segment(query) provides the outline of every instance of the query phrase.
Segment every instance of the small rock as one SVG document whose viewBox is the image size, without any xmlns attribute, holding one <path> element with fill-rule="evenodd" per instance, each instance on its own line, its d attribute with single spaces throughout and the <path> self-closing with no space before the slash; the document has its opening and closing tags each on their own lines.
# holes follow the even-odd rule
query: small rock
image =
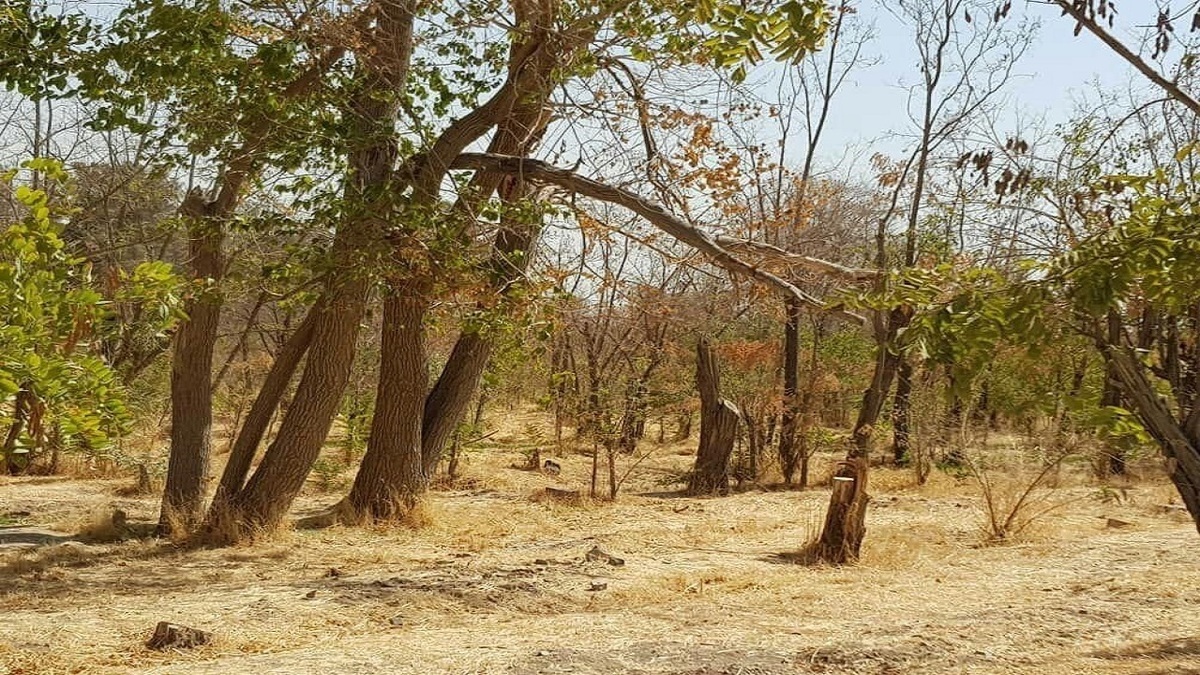
<svg viewBox="0 0 1200 675">
<path fill-rule="evenodd" d="M 390 625 L 394 627 L 400 627 L 404 625 L 404 619 L 401 615 L 397 615 L 390 618 L 389 621 Z"/>
<path fill-rule="evenodd" d="M 1125 521 L 1109 517 L 1110 518 L 1106 518 L 1106 528 L 1113 529 L 1118 529 L 1131 527 L 1132 523 Z"/>
<path fill-rule="evenodd" d="M 337 578 L 343 575 L 343 572 L 339 569 L 334 567 L 329 569 L 324 576 L 326 578 Z"/>
<path fill-rule="evenodd" d="M 601 591 L 606 590 L 608 586 L 607 582 L 599 581 L 591 581 L 588 591 Z"/>
<path fill-rule="evenodd" d="M 316 597 L 317 595 L 317 590 L 315 589 L 310 591 L 304 596 L 307 599 L 312 599 Z"/>
<path fill-rule="evenodd" d="M 535 656 L 542 657 L 548 656 L 552 655 L 552 652 L 548 650 L 540 650 L 535 653 Z"/>
<path fill-rule="evenodd" d="M 539 558 L 540 559 L 535 559 L 533 562 L 534 565 L 540 565 L 545 566 L 550 564 L 548 560 Z"/>
</svg>

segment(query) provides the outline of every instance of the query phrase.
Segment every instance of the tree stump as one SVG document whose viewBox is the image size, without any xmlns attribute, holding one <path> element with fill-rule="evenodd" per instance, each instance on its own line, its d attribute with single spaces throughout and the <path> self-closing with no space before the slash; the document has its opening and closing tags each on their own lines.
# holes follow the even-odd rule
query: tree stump
<svg viewBox="0 0 1200 675">
<path fill-rule="evenodd" d="M 212 634 L 201 630 L 163 621 L 158 623 L 153 635 L 146 644 L 148 648 L 161 651 L 169 649 L 183 649 L 206 645 L 212 642 Z"/>
<path fill-rule="evenodd" d="M 868 464 L 866 459 L 862 457 L 839 462 L 833 480 L 833 488 L 823 529 L 820 538 L 810 549 L 813 560 L 835 564 L 842 564 L 857 561 L 865 531 L 865 514 L 869 496 L 866 491 L 867 486 Z"/>
<path fill-rule="evenodd" d="M 719 369 L 715 354 L 707 338 L 701 338 L 697 348 L 697 381 L 701 402 L 701 424 L 699 445 L 696 460 L 686 493 L 693 496 L 728 493 L 729 488 L 729 463 L 735 442 L 740 415 L 737 407 L 731 402 L 719 396 Z"/>
</svg>

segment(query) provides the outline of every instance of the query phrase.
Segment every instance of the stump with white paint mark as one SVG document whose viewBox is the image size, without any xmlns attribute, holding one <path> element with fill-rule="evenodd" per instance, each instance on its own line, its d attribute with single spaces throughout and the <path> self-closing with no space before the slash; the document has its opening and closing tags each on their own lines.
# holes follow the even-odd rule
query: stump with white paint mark
<svg viewBox="0 0 1200 675">
<path fill-rule="evenodd" d="M 866 459 L 856 458 L 839 463 L 833 479 L 833 489 L 823 529 L 820 538 L 811 549 L 812 558 L 818 561 L 836 564 L 844 564 L 858 559 L 865 530 L 865 513 L 869 497 L 866 492 L 868 467 Z"/>
</svg>

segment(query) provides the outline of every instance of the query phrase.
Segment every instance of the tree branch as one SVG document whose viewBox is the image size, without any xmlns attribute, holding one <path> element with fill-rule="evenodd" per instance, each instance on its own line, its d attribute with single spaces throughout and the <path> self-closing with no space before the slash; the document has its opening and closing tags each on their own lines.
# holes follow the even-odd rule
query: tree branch
<svg viewBox="0 0 1200 675">
<path fill-rule="evenodd" d="M 525 179 L 549 183 L 583 196 L 618 205 L 631 210 L 665 233 L 705 254 L 713 263 L 733 273 L 748 277 L 817 310 L 834 312 L 859 324 L 865 324 L 865 318 L 838 307 L 830 307 L 820 300 L 804 292 L 788 281 L 739 259 L 724 248 L 711 236 L 669 213 L 661 207 L 626 190 L 595 181 L 575 173 L 538 160 L 483 153 L 465 153 L 458 156 L 449 168 L 456 169 L 498 171 L 520 176 Z"/>
</svg>

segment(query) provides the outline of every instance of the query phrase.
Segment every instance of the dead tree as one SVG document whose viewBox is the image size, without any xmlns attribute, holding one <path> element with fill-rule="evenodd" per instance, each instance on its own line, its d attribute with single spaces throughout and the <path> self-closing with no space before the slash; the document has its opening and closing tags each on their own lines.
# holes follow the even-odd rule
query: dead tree
<svg viewBox="0 0 1200 675">
<path fill-rule="evenodd" d="M 726 494 L 729 487 L 729 462 L 733 449 L 740 415 L 736 405 L 721 397 L 719 391 L 719 367 L 711 345 L 707 338 L 702 338 L 697 347 L 697 381 L 701 402 L 701 419 L 700 440 L 695 464 L 686 493 L 693 495 Z"/>
</svg>

